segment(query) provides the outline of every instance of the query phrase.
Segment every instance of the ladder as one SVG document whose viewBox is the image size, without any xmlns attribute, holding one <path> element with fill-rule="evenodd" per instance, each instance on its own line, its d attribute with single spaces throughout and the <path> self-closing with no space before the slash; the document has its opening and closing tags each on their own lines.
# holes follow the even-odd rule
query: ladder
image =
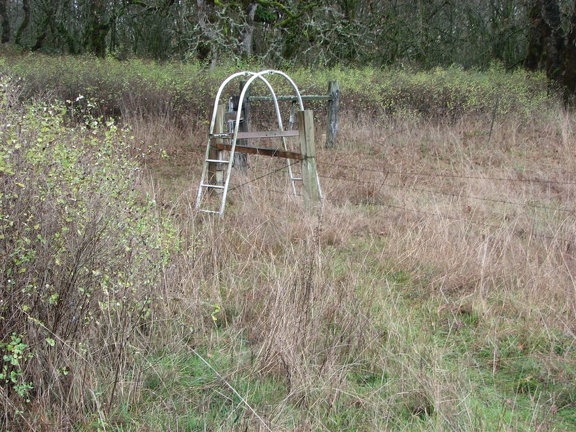
<svg viewBox="0 0 576 432">
<path fill-rule="evenodd" d="M 214 126 L 214 130 L 209 133 L 208 141 L 196 204 L 196 208 L 201 212 L 223 215 L 227 195 L 230 181 L 230 176 L 234 158 L 235 150 L 238 139 L 234 132 L 236 122 L 233 119 L 226 122 L 228 131 L 224 133 L 224 105 L 219 105 L 216 117 L 216 122 Z M 224 148 L 218 149 L 219 144 L 229 148 L 227 159 L 225 156 Z"/>
<path fill-rule="evenodd" d="M 301 153 L 289 151 L 285 138 L 299 136 L 299 130 L 282 130 L 239 132 L 235 120 L 227 120 L 228 132 L 217 132 L 209 134 L 202 174 L 196 204 L 196 208 L 201 212 L 223 215 L 227 196 L 229 190 L 231 174 L 233 166 L 234 156 L 237 152 L 267 156 L 286 158 L 289 176 L 292 186 L 293 192 L 296 193 L 295 182 L 302 181 L 302 177 L 297 177 L 292 169 L 290 160 L 302 160 Z M 283 145 L 281 149 L 238 144 L 239 140 L 250 140 L 260 138 L 282 138 Z M 210 169 L 215 165 L 215 170 Z M 206 197 L 209 193 L 212 197 Z"/>
<path fill-rule="evenodd" d="M 260 72 L 241 72 L 233 74 L 224 81 L 220 87 L 216 96 L 204 160 L 201 178 L 196 201 L 196 210 L 200 212 L 216 214 L 223 217 L 227 195 L 230 189 L 230 180 L 236 152 L 284 158 L 287 159 L 287 166 L 293 193 L 297 193 L 296 182 L 302 181 L 305 187 L 311 183 L 317 184 L 316 196 L 321 200 L 321 192 L 313 158 L 306 159 L 302 152 L 296 152 L 288 150 L 287 137 L 300 137 L 303 142 L 309 142 L 308 136 L 309 126 L 301 131 L 293 129 L 296 117 L 295 112 L 297 104 L 300 112 L 304 113 L 304 108 L 300 94 L 295 84 L 287 75 L 279 71 L 267 70 Z M 277 130 L 261 131 L 240 131 L 240 124 L 243 119 L 243 104 L 248 89 L 255 80 L 262 82 L 270 91 L 278 126 Z M 288 130 L 284 130 L 277 97 L 266 76 L 273 75 L 282 77 L 290 83 L 295 93 L 294 101 L 291 106 Z M 249 77 L 243 88 L 240 95 L 234 102 L 229 98 L 228 113 L 225 105 L 218 102 L 226 85 L 234 79 Z M 282 140 L 282 148 L 278 149 L 266 147 L 259 147 L 247 144 L 251 140 L 261 138 L 278 138 Z M 293 173 L 291 160 L 301 161 L 300 166 L 313 164 L 315 179 L 311 179 L 302 172 L 298 177 Z M 313 121 L 311 116 L 306 119 L 305 124 L 312 125 Z"/>
</svg>

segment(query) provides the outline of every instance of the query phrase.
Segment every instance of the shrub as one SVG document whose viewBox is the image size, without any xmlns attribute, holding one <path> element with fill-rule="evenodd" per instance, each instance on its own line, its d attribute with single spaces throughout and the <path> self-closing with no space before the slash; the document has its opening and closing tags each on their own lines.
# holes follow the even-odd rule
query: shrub
<svg viewBox="0 0 576 432">
<path fill-rule="evenodd" d="M 157 63 L 139 60 L 121 62 L 114 59 L 97 59 L 89 57 L 53 57 L 37 54 L 24 57 L 10 57 L 0 64 L 0 68 L 23 79 L 23 97 L 27 99 L 46 94 L 69 102 L 76 112 L 130 120 L 134 117 L 168 117 L 180 127 L 194 127 L 210 115 L 217 89 L 222 81 L 231 74 L 240 70 L 261 70 L 259 65 L 224 66 L 208 71 L 196 63 Z M 522 70 L 508 72 L 496 63 L 487 71 L 468 70 L 455 66 L 424 71 L 418 71 L 401 68 L 376 69 L 372 67 L 313 70 L 301 68 L 286 71 L 294 80 L 303 94 L 326 94 L 328 81 L 338 81 L 341 89 L 341 110 L 373 117 L 440 119 L 456 120 L 464 115 L 507 114 L 527 116 L 550 107 L 557 99 L 549 90 L 549 84 L 543 74 L 532 74 Z M 277 80 L 273 85 L 278 94 L 292 94 L 291 90 L 284 80 Z M 307 102 L 307 108 L 324 111 L 326 102 Z M 93 101 L 93 106 L 86 106 L 86 100 Z M 79 94 L 85 97 L 77 100 Z"/>
<path fill-rule="evenodd" d="M 152 323 L 151 319 L 160 296 L 160 277 L 169 257 L 169 250 L 177 246 L 169 224 L 154 212 L 153 200 L 138 192 L 139 169 L 127 156 L 130 143 L 129 131 L 117 128 L 111 121 L 106 124 L 93 120 L 70 129 L 64 126 L 64 106 L 55 103 L 19 106 L 11 84 L 4 78 L 1 84 L 0 127 L 0 179 L 2 186 L 0 197 L 0 317 L 0 348 L 2 352 L 0 400 L 5 410 L 1 429 L 39 429 L 48 425 L 58 428 L 69 426 L 86 413 L 109 409 L 114 403 L 119 384 L 119 371 L 127 368 L 132 348 L 137 348 Z"/>
</svg>

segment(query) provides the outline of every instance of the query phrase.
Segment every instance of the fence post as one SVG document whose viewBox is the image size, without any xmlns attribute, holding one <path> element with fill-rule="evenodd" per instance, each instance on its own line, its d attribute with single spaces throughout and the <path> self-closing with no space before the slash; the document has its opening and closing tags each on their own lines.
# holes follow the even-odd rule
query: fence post
<svg viewBox="0 0 576 432">
<path fill-rule="evenodd" d="M 315 145 L 313 110 L 305 110 L 297 112 L 298 118 L 298 126 L 302 158 L 302 176 L 304 192 L 304 203 L 307 208 L 312 209 L 321 201 L 321 196 L 317 173 Z"/>
<path fill-rule="evenodd" d="M 210 162 L 208 165 L 208 184 L 222 185 L 224 180 L 224 173 L 221 164 Z M 223 104 L 218 105 L 214 127 L 214 133 L 219 134 L 224 133 L 225 114 L 226 106 Z M 222 151 L 217 150 L 215 147 L 210 147 L 209 154 L 209 159 L 216 160 L 222 160 Z M 222 144 L 223 140 L 220 138 L 214 140 L 216 144 Z"/>
<path fill-rule="evenodd" d="M 249 101 L 250 91 L 249 87 L 246 92 L 242 107 L 243 115 L 242 119 L 239 126 L 239 132 L 248 132 L 250 125 L 250 103 Z M 234 166 L 244 171 L 248 168 L 248 155 L 244 153 L 238 153 L 240 152 L 234 154 Z M 239 84 L 239 95 L 241 94 L 246 82 L 242 80 Z M 243 146 L 247 145 L 247 140 L 243 139 L 237 141 L 237 145 Z M 236 109 L 240 109 L 239 105 Z M 238 99 L 238 105 L 239 103 L 239 97 Z"/>
<path fill-rule="evenodd" d="M 328 109 L 328 117 L 327 121 L 328 125 L 328 129 L 326 137 L 326 142 L 325 147 L 328 149 L 333 149 L 336 145 L 336 138 L 339 124 L 338 123 L 339 99 L 340 91 L 339 86 L 337 81 L 329 81 L 328 95 L 330 98 Z"/>
</svg>

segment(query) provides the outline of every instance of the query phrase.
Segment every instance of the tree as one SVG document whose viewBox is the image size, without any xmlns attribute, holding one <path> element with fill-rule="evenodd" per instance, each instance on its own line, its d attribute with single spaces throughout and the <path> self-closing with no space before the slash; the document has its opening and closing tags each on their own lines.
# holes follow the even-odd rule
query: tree
<svg viewBox="0 0 576 432">
<path fill-rule="evenodd" d="M 560 9 L 556 0 L 536 0 L 530 9 L 529 16 L 531 24 L 528 51 L 525 62 L 525 67 L 530 70 L 545 70 L 549 78 L 557 81 L 561 74 L 561 58 L 564 48 L 564 36 L 561 25 L 561 18 Z"/>
<path fill-rule="evenodd" d="M 566 103 L 573 104 L 576 93 L 576 0 L 574 3 L 568 23 L 565 25 L 558 0 L 535 0 L 530 10 L 530 35 L 528 47 L 528 53 L 524 65 L 529 70 L 544 70 L 551 81 L 561 86 L 564 97 Z"/>
<path fill-rule="evenodd" d="M 8 4 L 8 0 L 0 0 L 0 23 L 2 27 L 2 33 L 0 39 L 0 43 L 8 43 L 10 40 L 10 22 L 7 8 Z"/>
</svg>

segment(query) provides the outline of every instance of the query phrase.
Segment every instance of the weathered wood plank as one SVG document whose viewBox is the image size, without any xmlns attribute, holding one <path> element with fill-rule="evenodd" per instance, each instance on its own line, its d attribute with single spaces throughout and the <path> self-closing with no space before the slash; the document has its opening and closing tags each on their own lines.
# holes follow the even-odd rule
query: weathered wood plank
<svg viewBox="0 0 576 432">
<path fill-rule="evenodd" d="M 236 145 L 235 152 L 242 153 L 284 158 L 297 160 L 301 160 L 304 158 L 300 153 L 288 151 L 281 149 L 276 149 L 264 147 L 244 146 Z M 219 150 L 231 151 L 231 144 L 215 144 L 214 147 Z"/>
<path fill-rule="evenodd" d="M 262 131 L 238 132 L 237 137 L 238 140 L 243 139 L 268 138 L 285 137 L 294 137 L 299 136 L 298 130 L 291 130 L 283 131 L 277 130 L 279 131 Z M 233 138 L 233 134 L 216 134 L 212 135 L 217 138 L 224 138 L 229 139 Z"/>
</svg>

